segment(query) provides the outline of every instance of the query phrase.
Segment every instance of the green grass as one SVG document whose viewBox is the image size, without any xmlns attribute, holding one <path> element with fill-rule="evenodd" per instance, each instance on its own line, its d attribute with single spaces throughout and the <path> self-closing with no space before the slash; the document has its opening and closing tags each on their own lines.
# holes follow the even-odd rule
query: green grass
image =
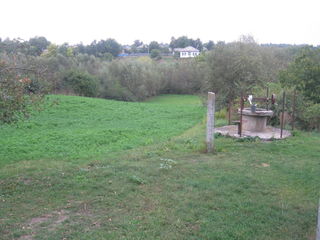
<svg viewBox="0 0 320 240">
<path fill-rule="evenodd" d="M 157 143 L 179 134 L 191 127 L 202 119 L 203 110 L 197 97 L 193 96 L 172 96 L 163 98 L 157 98 L 157 101 L 152 101 L 152 105 L 148 103 L 138 103 L 126 102 L 70 96 L 50 96 L 47 105 L 53 105 L 27 121 L 14 126 L 5 126 L 0 128 L 0 166 L 22 160 L 47 159 L 75 160 L 105 157 L 109 153 L 133 148 L 139 146 Z M 161 104 L 169 101 L 172 104 Z M 59 103 L 54 105 L 51 103 Z"/>
<path fill-rule="evenodd" d="M 190 113 L 197 115 L 192 127 L 185 131 L 181 128 L 175 133 L 160 131 L 164 136 L 147 145 L 138 143 L 131 149 L 110 151 L 104 157 L 98 152 L 96 157 L 86 157 L 80 159 L 64 158 L 58 155 L 54 158 L 37 158 L 33 155 L 29 160 L 19 158 L 7 160 L 0 169 L 0 239 L 162 239 L 267 240 L 307 240 L 315 238 L 317 206 L 319 197 L 320 149 L 320 134 L 297 132 L 295 137 L 280 141 L 265 142 L 257 141 L 243 142 L 229 138 L 220 137 L 216 139 L 216 154 L 204 154 L 204 137 L 203 110 L 192 109 L 185 112 L 187 119 Z M 173 96 L 163 96 L 156 101 L 163 103 L 146 103 L 141 105 L 158 108 L 162 106 L 183 107 L 182 98 L 186 98 L 187 106 L 191 107 L 187 96 L 181 96 L 179 101 Z M 78 102 L 75 112 L 95 111 L 93 106 L 86 108 L 92 99 L 62 97 L 59 106 L 64 106 L 65 101 L 83 101 L 82 105 Z M 38 123 L 35 119 L 43 119 L 41 124 L 46 125 L 51 118 L 49 112 L 33 118 L 34 124 Z M 1 132 L 11 130 L 11 136 L 21 128 L 5 127 Z M 161 121 L 168 121 L 171 125 L 169 112 Z M 175 121 L 185 121 L 181 114 Z M 82 128 L 91 128 L 83 123 Z M 162 98 L 172 98 L 172 103 L 168 100 Z M 43 131 L 51 130 L 43 127 Z M 85 116 L 78 113 L 81 118 Z M 142 106 L 138 104 L 130 106 Z"/>
<path fill-rule="evenodd" d="M 182 106 L 180 105 L 197 106 L 201 106 L 202 104 L 202 103 L 201 99 L 195 96 L 191 95 L 183 95 L 165 94 L 167 95 L 162 95 L 155 97 L 153 97 L 146 101 L 149 103 L 160 104 L 173 105 L 177 105 Z"/>
</svg>

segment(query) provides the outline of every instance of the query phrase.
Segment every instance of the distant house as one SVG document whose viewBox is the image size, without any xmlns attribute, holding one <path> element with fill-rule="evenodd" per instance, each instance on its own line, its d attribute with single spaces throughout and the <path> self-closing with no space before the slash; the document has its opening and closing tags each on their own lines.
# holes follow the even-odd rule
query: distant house
<svg viewBox="0 0 320 240">
<path fill-rule="evenodd" d="M 129 53 L 131 50 L 131 46 L 129 45 L 123 45 L 122 48 L 123 53 Z"/>
<path fill-rule="evenodd" d="M 200 53 L 201 52 L 197 49 L 191 46 L 189 46 L 185 48 L 175 48 L 173 51 L 173 55 L 177 55 L 181 58 L 192 58 L 198 56 Z"/>
<path fill-rule="evenodd" d="M 136 48 L 139 52 L 148 52 L 149 50 L 149 46 L 146 44 L 142 44 Z"/>
</svg>

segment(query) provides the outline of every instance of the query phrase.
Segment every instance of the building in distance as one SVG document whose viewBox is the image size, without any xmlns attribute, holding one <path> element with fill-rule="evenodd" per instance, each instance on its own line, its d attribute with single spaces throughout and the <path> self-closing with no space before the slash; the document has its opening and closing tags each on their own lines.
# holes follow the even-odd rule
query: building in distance
<svg viewBox="0 0 320 240">
<path fill-rule="evenodd" d="M 192 58 L 198 56 L 200 53 L 201 52 L 197 49 L 191 46 L 187 46 L 189 47 L 181 48 L 174 48 L 173 53 L 173 55 L 178 56 L 181 58 Z"/>
</svg>

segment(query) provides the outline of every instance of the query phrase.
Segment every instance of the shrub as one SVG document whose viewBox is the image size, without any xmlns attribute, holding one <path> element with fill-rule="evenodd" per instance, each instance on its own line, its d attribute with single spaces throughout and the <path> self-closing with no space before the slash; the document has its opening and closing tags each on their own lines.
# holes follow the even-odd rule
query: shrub
<svg viewBox="0 0 320 240">
<path fill-rule="evenodd" d="M 317 104 L 313 104 L 307 107 L 303 115 L 304 119 L 308 122 L 308 128 L 311 129 L 315 129 L 320 130 L 320 105 L 319 103 Z"/>
<path fill-rule="evenodd" d="M 21 118 L 28 116 L 33 109 L 32 107 L 37 106 L 43 96 L 41 85 L 39 81 L 31 78 L 24 74 L 18 71 L 16 67 L 11 66 L 4 62 L 0 62 L 0 122 L 7 123 L 15 122 Z"/>
<path fill-rule="evenodd" d="M 156 49 L 153 49 L 150 54 L 150 57 L 154 59 L 158 59 L 157 60 L 161 59 L 161 54 L 160 50 Z"/>
<path fill-rule="evenodd" d="M 162 93 L 190 94 L 197 93 L 200 91 L 202 81 L 204 72 L 201 69 L 199 64 L 193 59 L 186 59 L 182 61 L 180 60 L 168 63 L 164 63 L 158 66 L 159 71 L 162 73 L 163 82 L 166 84 L 162 87 Z"/>
<path fill-rule="evenodd" d="M 320 50 L 315 48 L 310 47 L 306 47 L 301 50 L 294 60 L 288 67 L 287 69 L 280 72 L 280 81 L 284 87 L 292 87 L 298 90 L 304 95 L 306 99 L 311 101 L 315 103 L 320 103 Z"/>
<path fill-rule="evenodd" d="M 129 101 L 136 101 L 143 100 L 151 96 L 157 95 L 162 87 L 160 75 L 152 62 L 148 62 L 136 60 L 134 61 L 114 61 L 110 64 L 109 69 L 110 84 L 106 91 L 110 94 L 110 90 L 112 89 L 113 94 L 118 92 L 118 96 L 113 96 L 118 99 Z"/>
<path fill-rule="evenodd" d="M 97 96 L 97 80 L 94 76 L 89 74 L 89 73 L 78 71 L 80 70 L 71 70 L 67 72 L 66 72 L 63 78 L 63 83 L 65 87 L 69 90 L 73 91 L 74 93 L 79 95 L 82 96 L 92 97 Z"/>
</svg>

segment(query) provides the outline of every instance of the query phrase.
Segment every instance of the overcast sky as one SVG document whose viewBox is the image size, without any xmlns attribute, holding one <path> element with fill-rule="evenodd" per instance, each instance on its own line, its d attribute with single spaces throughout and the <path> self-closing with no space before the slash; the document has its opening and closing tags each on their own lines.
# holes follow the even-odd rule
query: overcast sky
<svg viewBox="0 0 320 240">
<path fill-rule="evenodd" d="M 31 37 L 38 36 L 44 36 L 50 41 L 60 44 L 66 42 L 73 44 L 82 42 L 88 44 L 94 40 L 113 38 L 122 44 L 130 44 L 137 39 L 147 43 L 153 40 L 160 42 L 169 42 L 172 36 L 177 37 L 185 35 L 191 38 L 199 38 L 204 42 L 209 40 L 230 42 L 236 40 L 242 35 L 252 35 L 260 43 L 281 43 L 300 44 L 304 43 L 316 45 L 320 45 L 320 0 L 194 0 L 69 0 L 0 0 L 0 38 L 21 38 L 27 40 Z"/>
</svg>

